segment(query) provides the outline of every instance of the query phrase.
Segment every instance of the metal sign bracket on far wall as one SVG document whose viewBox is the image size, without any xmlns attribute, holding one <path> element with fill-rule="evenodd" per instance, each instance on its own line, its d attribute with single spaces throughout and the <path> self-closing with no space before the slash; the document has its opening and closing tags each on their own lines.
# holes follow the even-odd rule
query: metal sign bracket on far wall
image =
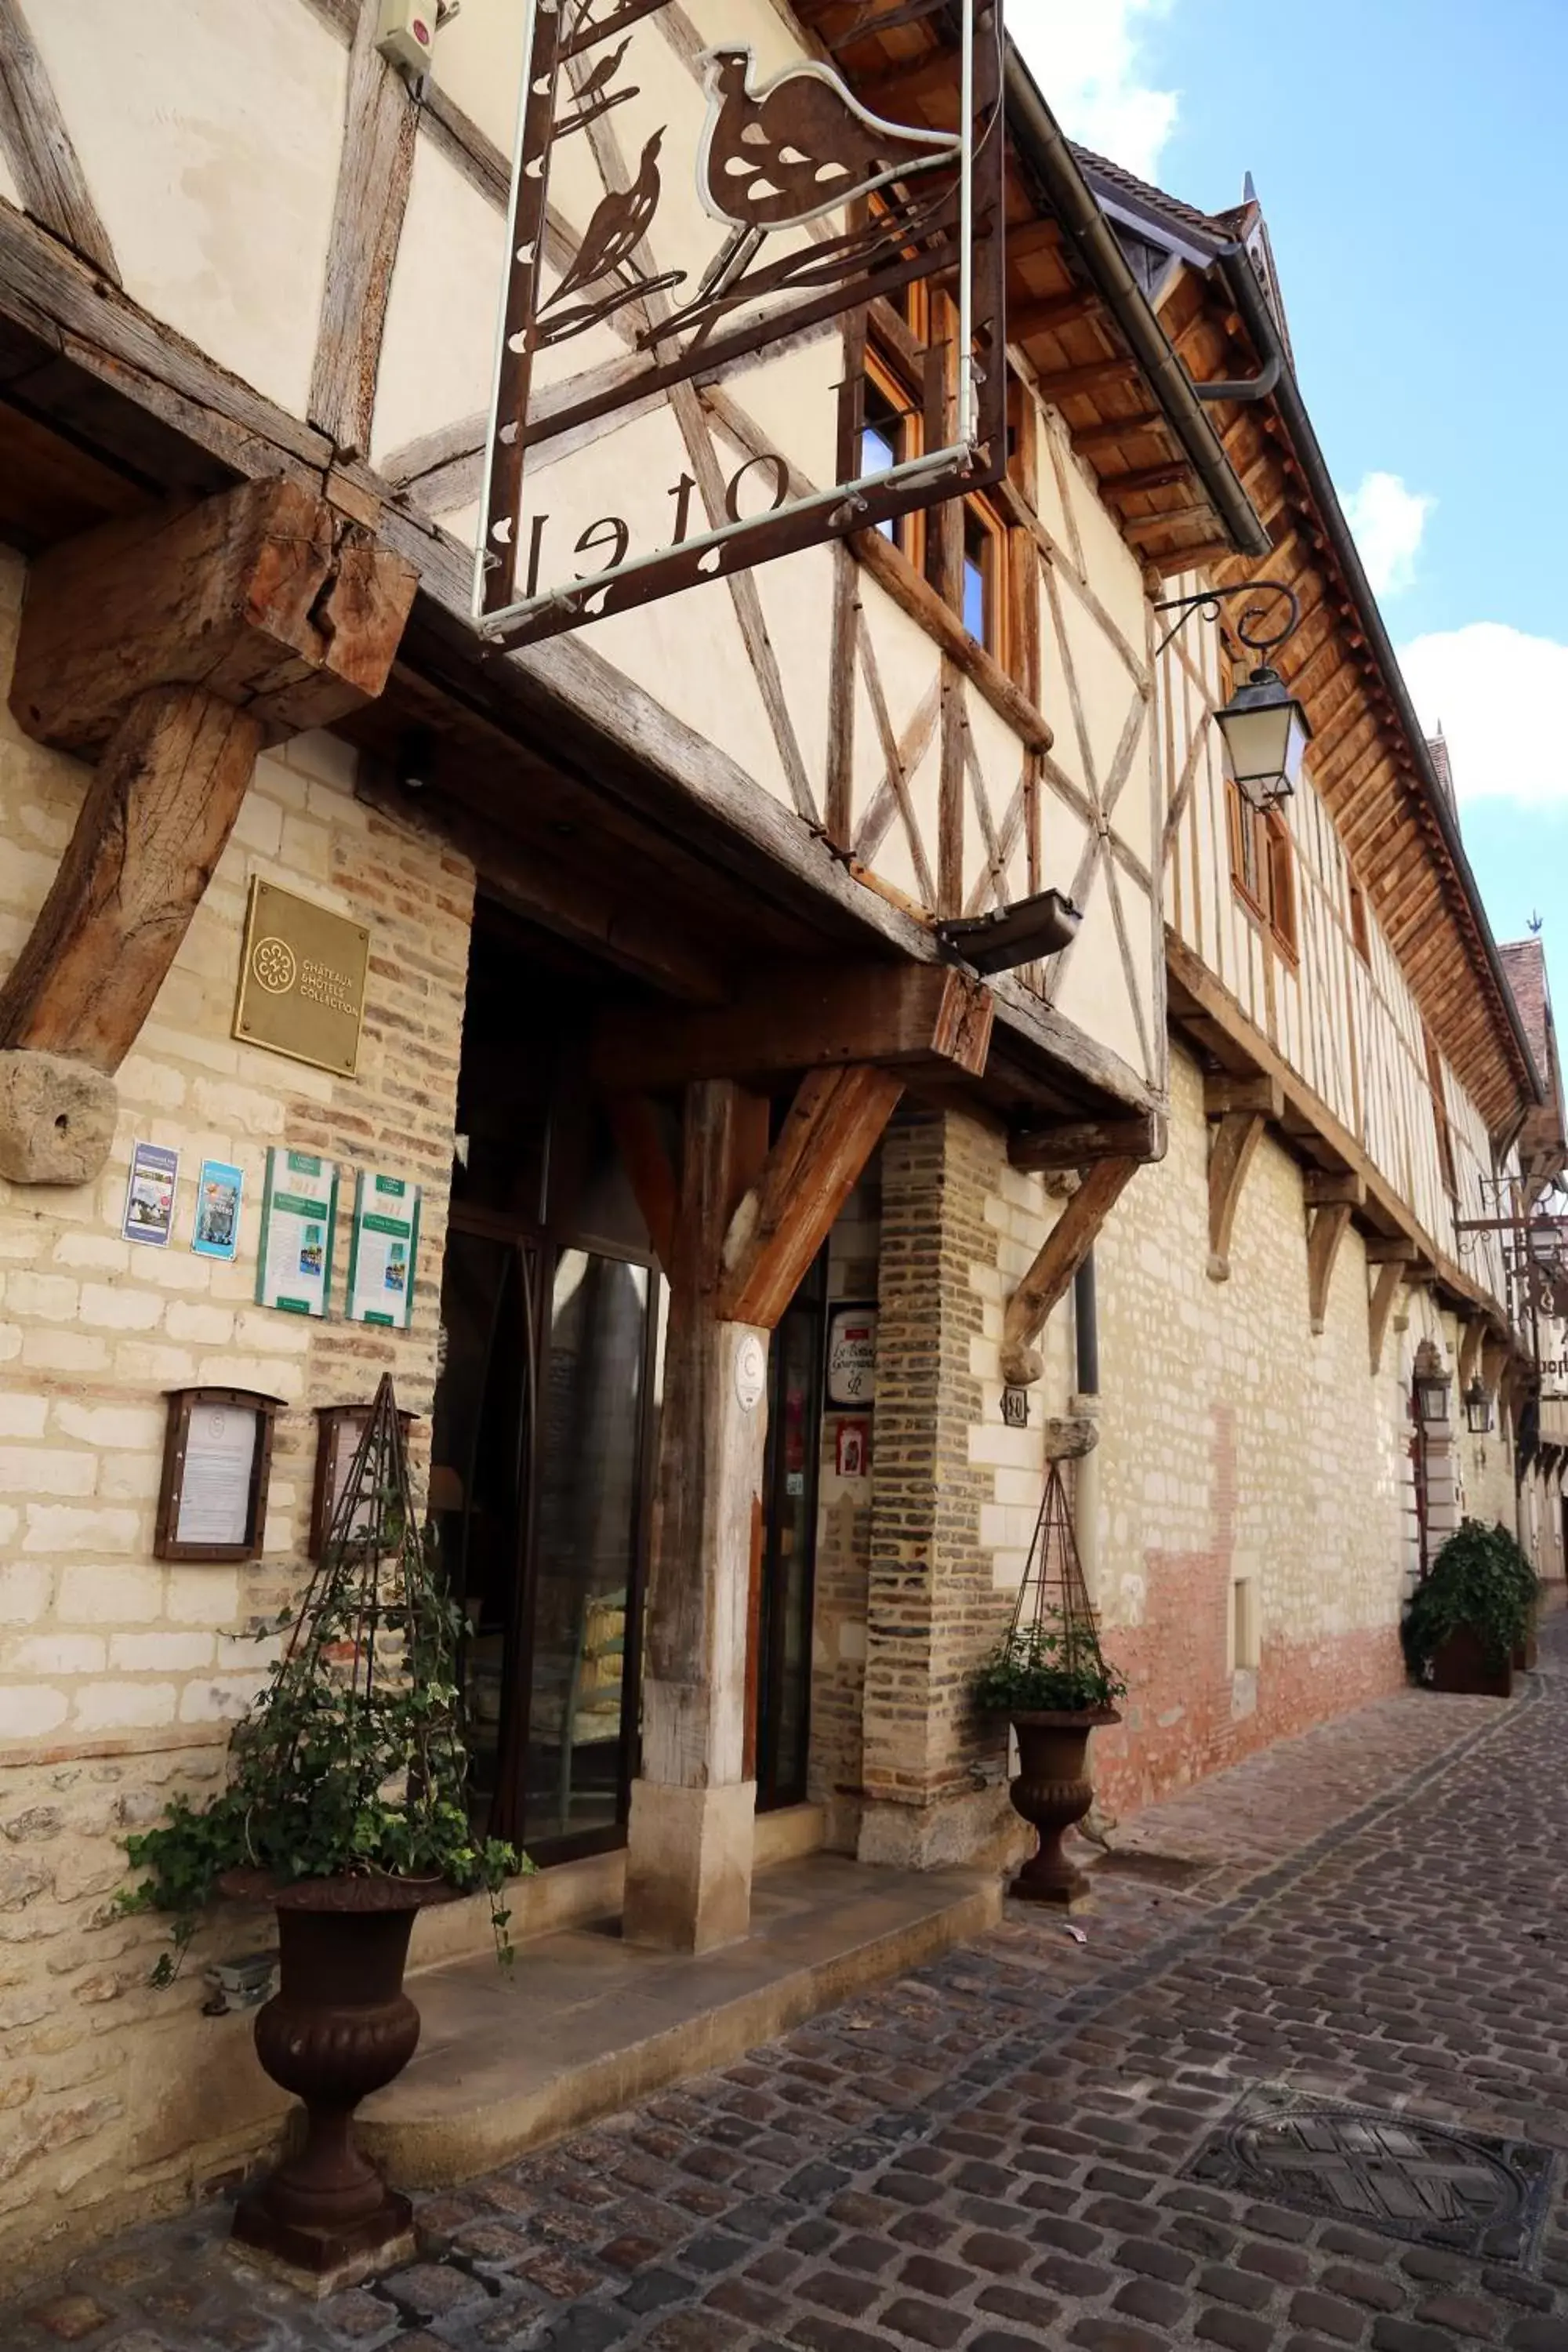
<svg viewBox="0 0 1568 2352">
<path fill-rule="evenodd" d="M 501 645 L 530 643 L 963 493 L 998 478 L 1005 464 L 1001 0 L 960 0 L 954 128 L 895 121 L 860 104 L 837 64 L 804 58 L 765 72 L 744 38 L 698 52 L 678 0 L 529 0 L 505 274 L 479 530 L 474 612 L 483 632 Z M 700 396 L 721 384 L 743 404 L 746 377 L 830 332 L 842 315 L 924 284 L 940 284 L 909 450 L 890 464 L 868 466 L 859 370 L 837 369 L 836 480 L 813 480 L 790 450 L 772 441 L 721 453 Z M 614 480 L 613 438 L 673 406 L 691 456 L 672 467 L 666 499 L 583 506 L 583 486 Z M 836 60 L 887 26 L 948 20 L 946 0 L 867 0 L 835 42 Z"/>
</svg>

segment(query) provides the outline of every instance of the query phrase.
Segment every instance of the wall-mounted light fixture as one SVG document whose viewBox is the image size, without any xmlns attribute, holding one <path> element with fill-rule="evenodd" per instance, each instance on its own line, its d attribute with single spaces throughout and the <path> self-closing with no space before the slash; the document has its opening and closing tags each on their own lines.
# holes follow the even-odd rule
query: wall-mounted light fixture
<svg viewBox="0 0 1568 2352">
<path fill-rule="evenodd" d="M 1428 1424 L 1445 1423 L 1448 1420 L 1449 1374 L 1439 1369 L 1418 1368 L 1415 1373 L 1414 1386 L 1417 1414 L 1422 1422 Z"/>
<path fill-rule="evenodd" d="M 1082 919 L 1080 909 L 1053 887 L 998 908 L 977 917 L 938 921 L 934 932 L 944 947 L 982 975 L 1005 971 L 1061 950 L 1075 938 Z"/>
<path fill-rule="evenodd" d="M 1486 1434 L 1492 1426 L 1492 1409 L 1491 1399 L 1478 1372 L 1472 1379 L 1465 1391 L 1463 1399 L 1468 1430 L 1474 1434 Z"/>
<path fill-rule="evenodd" d="M 1262 810 L 1294 793 L 1311 730 L 1305 709 L 1272 667 L 1261 662 L 1214 718 L 1224 740 L 1230 771 L 1244 798 Z M 1154 610 L 1180 614 L 1156 649 L 1162 655 L 1194 612 L 1217 623 L 1223 600 L 1237 595 L 1264 596 L 1266 601 L 1246 605 L 1235 625 L 1240 642 L 1263 654 L 1286 642 L 1300 623 L 1300 604 L 1294 591 L 1283 582 L 1262 580 L 1157 602 Z M 1268 596 L 1283 597 L 1288 610 L 1284 625 L 1264 629 Z"/>
</svg>

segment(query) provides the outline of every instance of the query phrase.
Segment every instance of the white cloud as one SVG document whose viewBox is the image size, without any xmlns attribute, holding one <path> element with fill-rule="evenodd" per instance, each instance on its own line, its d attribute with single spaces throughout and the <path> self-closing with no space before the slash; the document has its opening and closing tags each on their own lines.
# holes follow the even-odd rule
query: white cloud
<svg viewBox="0 0 1568 2352">
<path fill-rule="evenodd" d="M 1172 0 L 1011 0 L 1005 22 L 1067 134 L 1146 180 L 1156 180 L 1160 156 L 1178 118 L 1178 93 L 1155 89 L 1146 78 L 1141 51 L 1146 25 L 1166 13 Z"/>
<path fill-rule="evenodd" d="M 1426 733 L 1443 731 L 1449 748 L 1456 788 L 1461 801 L 1505 799 L 1530 805 L 1568 807 L 1568 733 L 1562 717 L 1568 706 L 1568 645 L 1526 634 L 1502 624 L 1481 622 L 1417 638 L 1399 651 L 1401 667 Z"/>
<path fill-rule="evenodd" d="M 1408 490 L 1401 477 L 1380 470 L 1366 473 L 1357 489 L 1344 500 L 1344 509 L 1373 589 L 1377 596 L 1396 595 L 1412 585 L 1426 521 L 1436 502 L 1431 496 Z"/>
</svg>

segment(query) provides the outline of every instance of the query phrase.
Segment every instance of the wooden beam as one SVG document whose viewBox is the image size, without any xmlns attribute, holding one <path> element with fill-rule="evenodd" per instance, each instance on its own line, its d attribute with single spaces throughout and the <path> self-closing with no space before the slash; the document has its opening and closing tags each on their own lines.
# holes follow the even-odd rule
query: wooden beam
<svg viewBox="0 0 1568 2352">
<path fill-rule="evenodd" d="M 121 281 L 110 240 L 93 202 L 48 77 L 19 0 L 0 0 L 0 152 L 8 161 L 25 211 L 119 287 Z"/>
<path fill-rule="evenodd" d="M 1057 332 L 1068 326 L 1101 312 L 1100 297 L 1085 288 L 1066 293 L 1008 302 L 1006 320 L 1007 341 L 1019 345 L 1038 335 Z M 1010 258 L 1016 250 L 1009 242 Z"/>
<path fill-rule="evenodd" d="M 1347 1202 L 1326 1203 L 1312 1210 L 1308 1240 L 1310 1325 L 1313 1334 L 1321 1334 L 1325 1328 L 1328 1297 L 1338 1253 L 1352 1217 L 1352 1205 Z"/>
<path fill-rule="evenodd" d="M 899 1075 L 866 1065 L 811 1072 L 805 1076 L 763 1170 L 740 1203 L 724 1239 L 724 1273 L 717 1307 L 721 1319 L 772 1329 L 782 1316 L 879 1139 L 903 1087 Z"/>
<path fill-rule="evenodd" d="M 1209 1231 L 1210 1254 L 1207 1270 L 1211 1280 L 1223 1281 L 1229 1279 L 1229 1251 L 1235 1217 L 1247 1172 L 1268 1126 L 1268 1116 L 1261 1110 L 1235 1109 L 1225 1112 L 1211 1130 L 1208 1171 Z"/>
<path fill-rule="evenodd" d="M 609 1096 L 605 1103 L 607 1119 L 636 1200 L 648 1231 L 655 1255 L 668 1276 L 673 1264 L 679 1208 L 679 1182 L 666 1146 L 657 1105 L 645 1094 L 622 1093 Z"/>
<path fill-rule="evenodd" d="M 1364 1207 L 1367 1200 L 1367 1188 L 1364 1176 L 1353 1171 L 1310 1171 L 1304 1178 L 1305 1198 L 1310 1207 L 1345 1205 L 1357 1209 Z"/>
<path fill-rule="evenodd" d="M 847 541 L 859 563 L 928 634 L 1032 751 L 1049 751 L 1055 740 L 1051 723 L 1031 703 L 999 664 L 964 628 L 963 622 L 895 545 L 877 530 L 855 533 Z"/>
<path fill-rule="evenodd" d="M 1364 1247 L 1368 1265 L 1380 1265 L 1387 1264 L 1415 1265 L 1421 1255 L 1419 1245 L 1405 1235 L 1391 1237 L 1378 1235 L 1369 1237 Z"/>
<path fill-rule="evenodd" d="M 1152 1111 L 1140 1118 L 1061 1123 L 1052 1127 L 1015 1129 L 1008 1138 L 1008 1159 L 1014 1168 L 1033 1171 L 1075 1171 L 1108 1158 L 1146 1161 L 1163 1159 L 1166 1146 L 1166 1122 L 1163 1115 Z"/>
<path fill-rule="evenodd" d="M 46 551 L 32 565 L 10 694 L 11 709 L 26 732 L 55 747 L 89 757 L 103 748 L 133 698 L 150 685 L 193 685 L 289 733 L 328 724 L 375 699 L 384 685 L 416 591 L 415 568 L 301 485 L 277 479 L 249 483 L 195 505 L 163 507 L 110 522 Z"/>
<path fill-rule="evenodd" d="M 810 968 L 758 975 L 741 1000 L 721 1007 L 673 1011 L 668 1006 L 616 1010 L 600 1019 L 591 1046 L 592 1076 L 605 1089 L 658 1087 L 703 1077 L 748 1077 L 862 1063 L 912 1071 L 943 1070 L 978 1076 L 984 1072 L 994 1015 L 992 992 L 954 970 L 939 966 L 878 964 Z"/>
<path fill-rule="evenodd" d="M 0 992 L 0 1047 L 68 1055 L 112 1075 L 135 1040 L 214 871 L 247 790 L 263 732 L 259 723 L 199 687 L 154 687 L 136 697 L 96 770 L 75 827 L 37 921 Z"/>
<path fill-rule="evenodd" d="M 1157 411 L 1142 411 L 1120 419 L 1109 419 L 1083 427 L 1069 426 L 1074 447 L 1088 454 L 1115 446 L 1125 441 L 1156 431 L 1170 429 L 1163 413 Z"/>
<path fill-rule="evenodd" d="M 1284 1089 L 1279 1078 L 1268 1073 L 1241 1078 L 1226 1073 L 1205 1076 L 1204 1086 L 1205 1116 L 1211 1119 L 1235 1113 L 1254 1113 L 1279 1123 L 1284 1116 Z"/>
<path fill-rule="evenodd" d="M 345 120 L 307 413 L 343 454 L 363 455 L 368 451 L 387 303 L 411 180 L 419 110 L 401 72 L 377 50 L 378 0 L 359 0 L 348 65 Z"/>
<path fill-rule="evenodd" d="M 1072 397 L 1099 392 L 1114 383 L 1123 382 L 1135 373 L 1134 362 L 1127 356 L 1118 355 L 1052 372 L 1040 372 L 1037 387 L 1047 400 L 1056 404 Z"/>
<path fill-rule="evenodd" d="M 1109 498 L 1119 499 L 1144 493 L 1187 481 L 1194 476 L 1190 460 L 1172 460 L 1161 464 L 1100 477 L 1099 486 L 1102 494 Z"/>
<path fill-rule="evenodd" d="M 1470 1318 L 1464 1323 L 1458 1369 L 1458 1381 L 1461 1398 L 1476 1374 L 1489 1334 L 1487 1323 L 1481 1318 Z"/>
<path fill-rule="evenodd" d="M 1369 1349 L 1371 1371 L 1374 1377 L 1380 1373 L 1384 1343 L 1394 1300 L 1407 1270 L 1406 1260 L 1392 1258 L 1378 1265 L 1369 1301 Z"/>
<path fill-rule="evenodd" d="M 1103 1159 L 1090 1165 L 1008 1302 L 1005 1312 L 1002 1354 L 1003 1379 L 1024 1386 L 1039 1378 L 1043 1365 L 1034 1344 L 1051 1311 L 1064 1295 L 1098 1237 L 1109 1213 L 1142 1163 L 1138 1158 Z"/>
</svg>

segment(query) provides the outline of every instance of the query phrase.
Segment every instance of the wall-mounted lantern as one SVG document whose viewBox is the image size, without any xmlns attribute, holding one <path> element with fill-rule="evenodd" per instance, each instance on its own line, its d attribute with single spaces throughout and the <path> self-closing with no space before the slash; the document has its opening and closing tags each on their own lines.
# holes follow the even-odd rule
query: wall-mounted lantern
<svg viewBox="0 0 1568 2352">
<path fill-rule="evenodd" d="M 1492 1400 L 1477 1372 L 1463 1393 L 1468 1429 L 1473 1433 L 1483 1434 L 1489 1433 L 1492 1423 Z"/>
<path fill-rule="evenodd" d="M 1258 810 L 1270 807 L 1295 793 L 1311 730 L 1305 709 L 1271 665 L 1259 664 L 1215 718 L 1225 744 L 1231 774 L 1243 796 Z M 1288 614 L 1283 625 L 1264 629 L 1259 625 L 1268 609 L 1267 603 L 1247 604 L 1234 626 L 1240 641 L 1254 651 L 1268 652 L 1287 641 L 1299 625 L 1300 604 L 1293 590 L 1282 582 L 1262 580 L 1157 602 L 1154 610 L 1180 614 L 1156 650 L 1162 654 L 1194 611 L 1217 623 L 1223 600 L 1237 595 L 1275 595 L 1284 598 Z"/>
<path fill-rule="evenodd" d="M 1419 1365 L 1415 1375 L 1414 1386 L 1417 1413 L 1422 1422 L 1427 1423 L 1446 1423 L 1448 1419 L 1449 1375 L 1439 1367 Z"/>
</svg>

